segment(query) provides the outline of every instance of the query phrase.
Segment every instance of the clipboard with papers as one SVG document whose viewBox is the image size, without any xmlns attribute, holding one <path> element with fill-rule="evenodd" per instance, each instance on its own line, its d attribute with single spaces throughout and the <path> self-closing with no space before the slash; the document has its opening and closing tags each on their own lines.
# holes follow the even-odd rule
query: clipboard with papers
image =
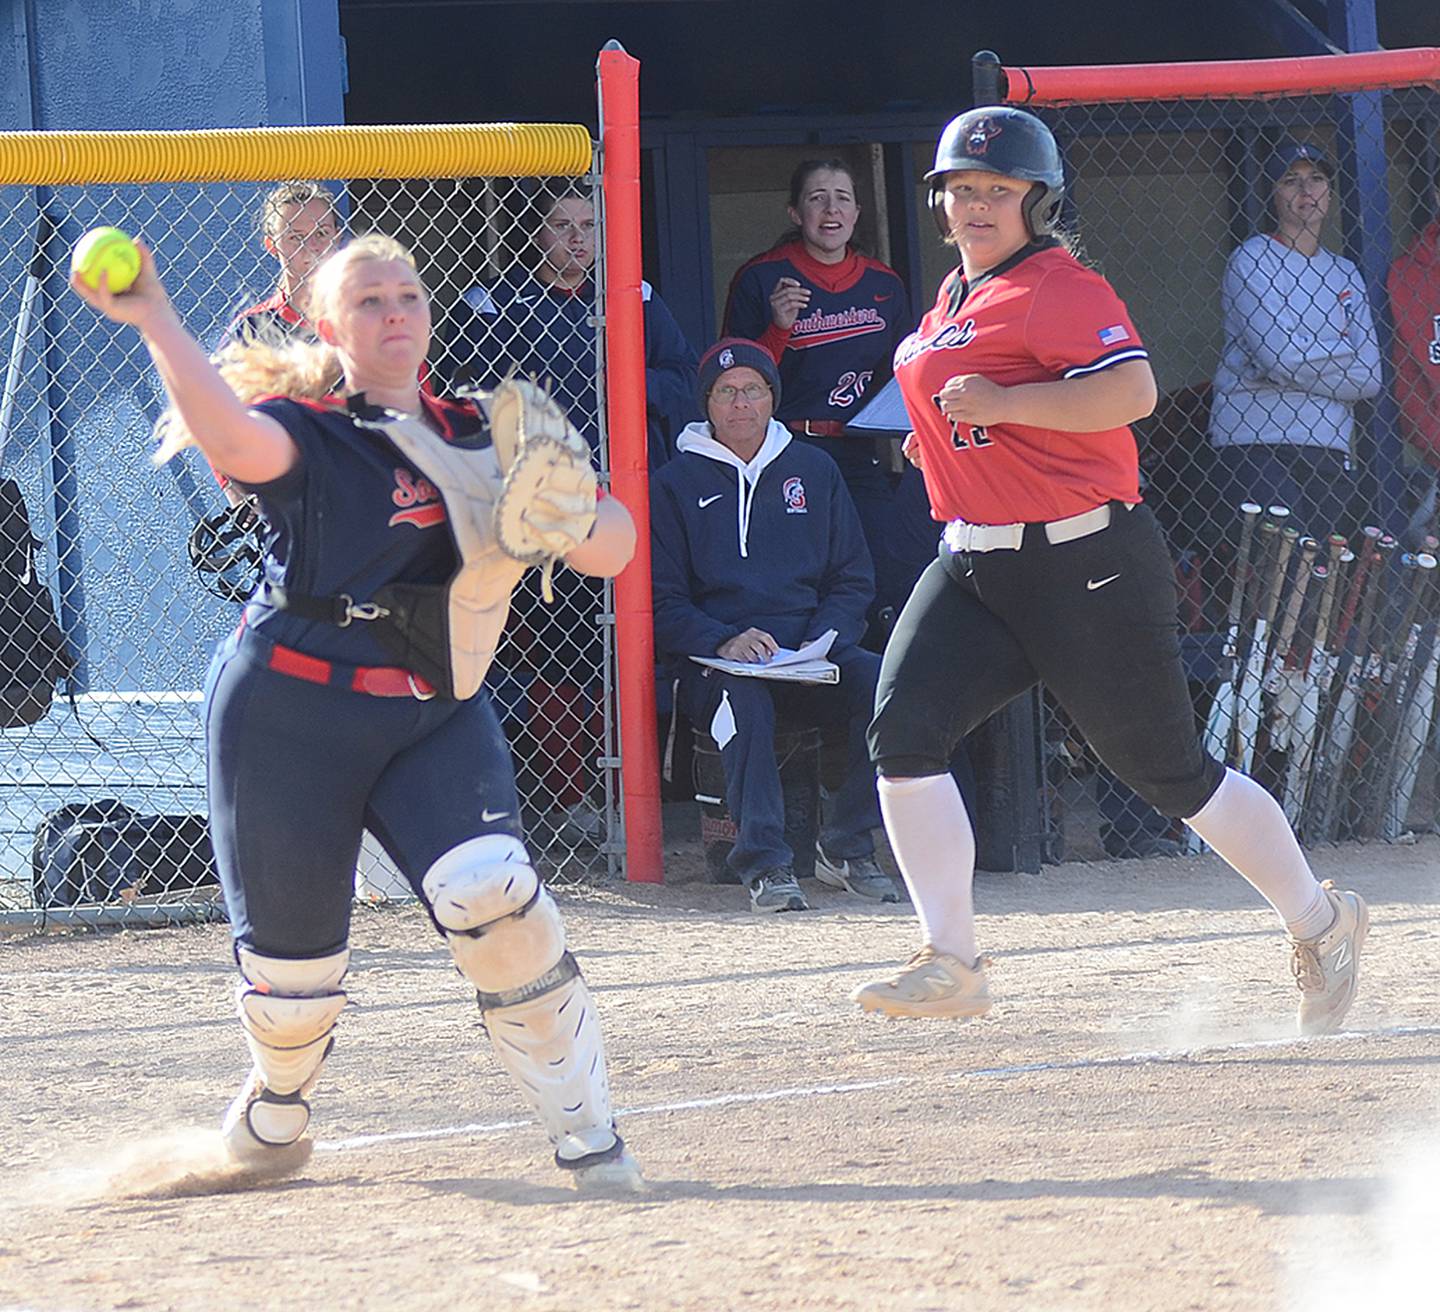
<svg viewBox="0 0 1440 1312">
<path fill-rule="evenodd" d="M 766 662 L 745 662 L 716 657 L 690 656 L 696 663 L 734 675 L 809 684 L 838 684 L 840 680 L 839 666 L 826 658 L 837 635 L 837 630 L 831 629 L 798 649 L 781 648 Z"/>
</svg>

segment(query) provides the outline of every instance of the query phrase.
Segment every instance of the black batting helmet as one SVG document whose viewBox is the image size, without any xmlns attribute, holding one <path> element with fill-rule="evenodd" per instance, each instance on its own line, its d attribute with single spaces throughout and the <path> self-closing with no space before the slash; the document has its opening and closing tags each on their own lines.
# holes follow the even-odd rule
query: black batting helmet
<svg viewBox="0 0 1440 1312">
<path fill-rule="evenodd" d="M 1021 209 L 1031 238 L 1047 235 L 1057 226 L 1064 190 L 1064 176 L 1058 146 L 1049 128 L 1037 116 L 1010 106 L 988 106 L 973 109 L 955 118 L 946 126 L 937 144 L 934 166 L 924 177 L 930 185 L 930 206 L 943 237 L 950 236 L 943 208 L 944 176 L 952 171 L 983 170 L 1034 183 Z"/>
</svg>

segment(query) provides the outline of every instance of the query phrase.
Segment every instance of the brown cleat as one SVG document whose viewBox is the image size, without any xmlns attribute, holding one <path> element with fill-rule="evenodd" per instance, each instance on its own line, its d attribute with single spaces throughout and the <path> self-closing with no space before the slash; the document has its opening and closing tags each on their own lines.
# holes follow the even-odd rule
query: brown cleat
<svg viewBox="0 0 1440 1312">
<path fill-rule="evenodd" d="M 984 1016 L 992 1006 L 985 975 L 983 959 L 971 967 L 954 955 L 940 952 L 928 944 L 914 954 L 895 975 L 863 985 L 852 992 L 851 998 L 867 1012 L 882 1012 L 893 1017 L 939 1017 L 963 1018 Z"/>
<path fill-rule="evenodd" d="M 1369 918 L 1366 903 L 1357 893 L 1335 889 L 1331 880 L 1321 885 L 1335 912 L 1335 920 L 1324 934 L 1309 940 L 1291 939 L 1291 969 L 1302 995 L 1298 1013 L 1299 1032 L 1307 1036 L 1333 1033 L 1339 1030 L 1355 996 L 1358 980 L 1358 958 L 1368 932 Z"/>
</svg>

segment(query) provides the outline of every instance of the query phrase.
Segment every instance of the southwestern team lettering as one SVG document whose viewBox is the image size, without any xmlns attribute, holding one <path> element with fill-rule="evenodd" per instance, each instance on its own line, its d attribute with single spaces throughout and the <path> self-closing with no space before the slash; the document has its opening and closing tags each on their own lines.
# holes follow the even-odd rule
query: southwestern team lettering
<svg viewBox="0 0 1440 1312">
<path fill-rule="evenodd" d="M 887 330 L 887 321 L 874 306 L 853 307 L 829 313 L 819 310 L 795 321 L 787 346 L 790 350 L 803 350 Z"/>
</svg>

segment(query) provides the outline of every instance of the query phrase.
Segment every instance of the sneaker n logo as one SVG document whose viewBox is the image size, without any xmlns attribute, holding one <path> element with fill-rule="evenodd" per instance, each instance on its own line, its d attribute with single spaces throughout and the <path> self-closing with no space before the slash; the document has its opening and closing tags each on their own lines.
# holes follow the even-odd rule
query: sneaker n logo
<svg viewBox="0 0 1440 1312">
<path fill-rule="evenodd" d="M 927 974 L 923 980 L 923 985 L 932 1000 L 939 1000 L 960 989 L 962 983 L 947 974 Z"/>
<path fill-rule="evenodd" d="M 1338 971 L 1344 970 L 1352 964 L 1352 954 L 1350 942 L 1346 939 L 1342 941 L 1332 955 L 1332 968 Z"/>
</svg>

